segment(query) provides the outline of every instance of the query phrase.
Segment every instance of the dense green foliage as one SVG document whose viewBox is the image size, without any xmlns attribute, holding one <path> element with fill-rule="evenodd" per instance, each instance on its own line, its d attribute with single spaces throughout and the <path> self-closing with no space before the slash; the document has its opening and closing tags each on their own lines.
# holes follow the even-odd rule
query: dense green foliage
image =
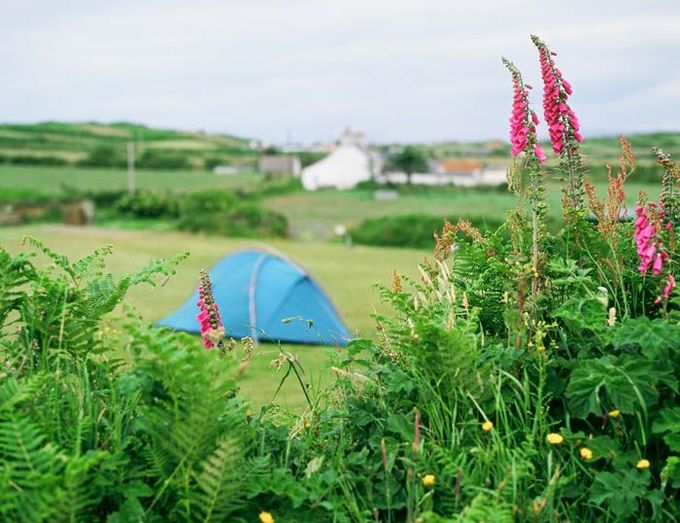
<svg viewBox="0 0 680 523">
<path fill-rule="evenodd" d="M 151 191 L 139 191 L 133 196 L 123 193 L 118 196 L 113 202 L 113 210 L 118 214 L 129 217 L 140 218 L 160 218 L 173 219 L 178 217 L 180 213 L 180 203 L 183 197 L 169 192 Z M 100 204 L 104 203 L 100 198 Z"/>
<path fill-rule="evenodd" d="M 123 194 L 113 201 L 113 205 L 105 215 L 109 219 L 120 217 L 126 218 L 171 220 L 179 229 L 194 232 L 201 232 L 232 237 L 285 237 L 288 233 L 288 222 L 282 215 L 262 209 L 255 194 L 240 195 L 229 191 L 215 191 L 195 192 L 188 195 L 155 191 L 139 191 L 133 196 Z"/>
<path fill-rule="evenodd" d="M 404 173 L 407 178 L 407 185 L 411 185 L 411 177 L 413 173 L 421 172 L 429 172 L 429 168 L 426 155 L 418 148 L 408 144 L 403 150 L 388 159 L 388 168 Z"/>
<path fill-rule="evenodd" d="M 288 224 L 285 217 L 275 212 L 264 210 L 255 202 L 242 200 L 234 194 L 227 192 L 208 191 L 204 192 L 193 193 L 185 197 L 180 207 L 179 229 L 195 232 L 202 232 L 234 237 L 284 237 L 288 235 Z"/>
<path fill-rule="evenodd" d="M 564 228 L 542 240 L 546 260 L 534 274 L 524 253 L 531 243 L 531 228 L 522 226 L 521 206 L 505 226 L 484 232 L 447 225 L 437 239 L 436 259 L 422 264 L 420 282 L 395 276 L 392 288 L 380 290 L 395 312 L 378 318 L 378 340 L 354 340 L 346 351 L 329 351 L 337 379 L 328 390 L 309 390 L 296 357 L 283 352 L 278 362 L 289 370 L 282 378 L 299 376 L 310 406 L 300 417 L 267 407 L 254 416 L 239 398 L 235 382 L 240 352 L 203 351 L 192 337 L 151 329 L 135 316 L 114 330 L 104 319 L 132 285 L 154 282 L 177 261 L 153 263 L 138 273 L 117 280 L 103 270 L 108 247 L 74 263 L 33 242 L 53 263 L 40 270 L 29 255 L 11 256 L 0 250 L 0 303 L 2 384 L 0 391 L 0 515 L 19 521 L 86 520 L 252 521 L 260 511 L 272 512 L 277 521 L 538 521 L 672 521 L 679 516 L 680 459 L 678 407 L 680 388 L 680 300 L 674 295 L 658 304 L 659 278 L 639 274 L 632 223 L 591 224 L 583 215 L 570 216 Z M 187 206 L 217 215 L 236 203 L 200 193 Z M 669 267 L 676 268 L 676 252 L 669 246 Z M 534 298 L 530 292 L 532 278 L 541 282 Z"/>
<path fill-rule="evenodd" d="M 258 464 L 242 468 L 248 446 L 252 445 L 242 403 L 234 396 L 233 363 L 196 349 L 192 338 L 157 332 L 133 317 L 121 335 L 129 361 L 120 360 L 111 350 L 117 334 L 102 323 L 102 316 L 113 309 L 132 285 L 153 284 L 162 274 L 168 274 L 179 259 L 152 263 L 138 273 L 117 280 L 103 272 L 103 261 L 110 248 L 104 248 L 74 263 L 34 242 L 54 263 L 40 271 L 25 254 L 13 258 L 0 250 L 0 319 L 2 323 L 0 409 L 0 514 L 4 521 L 89 521 L 103 518 L 113 522 L 148 520 L 199 520 L 224 519 L 245 503 L 247 479 L 259 472 Z"/>
<path fill-rule="evenodd" d="M 21 165 L 32 165 L 55 166 L 62 166 L 67 165 L 67 161 L 63 158 L 55 156 L 45 155 L 28 155 L 22 154 L 4 155 L 0 154 L 0 164 Z"/>
<path fill-rule="evenodd" d="M 98 223 L 106 223 L 111 221 L 140 220 L 150 225 L 150 220 L 161 220 L 178 229 L 234 237 L 286 237 L 288 233 L 288 223 L 284 215 L 261 208 L 260 199 L 263 195 L 282 194 L 297 189 L 298 183 L 296 179 L 295 183 L 285 181 L 264 185 L 256 190 L 247 192 L 217 191 L 196 192 L 189 195 L 167 191 L 137 191 L 133 196 L 124 191 L 82 191 L 68 187 L 59 197 L 14 191 L 7 195 L 14 206 L 21 207 L 36 205 L 42 211 L 34 216 L 23 213 L 23 221 L 61 221 L 68 205 L 73 202 L 90 198 L 96 205 Z"/>
<path fill-rule="evenodd" d="M 441 228 L 442 219 L 438 217 L 425 215 L 406 215 L 402 216 L 388 216 L 367 219 L 351 230 L 352 238 L 354 242 L 365 245 L 428 248 L 432 243 L 433 233 Z M 488 217 L 471 217 L 467 216 L 466 219 L 476 226 L 483 229 L 497 229 L 503 221 Z"/>
</svg>

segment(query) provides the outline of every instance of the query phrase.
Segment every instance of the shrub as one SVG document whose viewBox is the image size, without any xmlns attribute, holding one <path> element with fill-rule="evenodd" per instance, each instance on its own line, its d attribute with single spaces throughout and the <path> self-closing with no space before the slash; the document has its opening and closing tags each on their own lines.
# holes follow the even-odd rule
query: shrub
<svg viewBox="0 0 680 523">
<path fill-rule="evenodd" d="M 54 200 L 55 198 L 53 194 L 37 192 L 32 189 L 3 188 L 2 192 L 0 192 L 0 202 L 5 203 L 46 203 Z"/>
<path fill-rule="evenodd" d="M 212 234 L 236 237 L 285 237 L 288 233 L 288 224 L 285 217 L 277 213 L 261 209 L 256 203 L 238 199 L 235 194 L 224 191 L 206 191 L 187 195 L 180 208 L 179 228 L 193 232 L 203 232 Z"/>
<path fill-rule="evenodd" d="M 35 155 L 0 155 L 0 163 L 3 163 L 17 165 L 32 165 L 55 166 L 62 166 L 67 165 L 68 162 L 64 158 L 55 156 L 43 155 L 39 156 Z"/>
<path fill-rule="evenodd" d="M 427 248 L 431 246 L 434 232 L 440 228 L 443 220 L 441 217 L 422 215 L 403 215 L 399 216 L 389 216 L 367 219 L 351 230 L 352 240 L 359 244 L 381 246 L 387 246 L 417 248 Z M 504 222 L 499 219 L 480 217 L 466 217 L 472 224 L 483 229 L 496 229 Z"/>
<path fill-rule="evenodd" d="M 96 147 L 89 152 L 87 157 L 79 162 L 79 165 L 95 167 L 124 167 L 127 163 L 125 145 L 121 143 L 117 146 L 109 145 L 101 145 Z"/>
<path fill-rule="evenodd" d="M 121 196 L 115 201 L 114 208 L 117 212 L 124 216 L 139 218 L 169 218 L 173 219 L 179 216 L 180 201 L 182 197 L 169 192 L 149 191 L 139 191 L 133 196 L 125 194 Z"/>
<path fill-rule="evenodd" d="M 186 169 L 190 167 L 188 159 L 186 156 L 179 153 L 156 149 L 146 149 L 136 160 L 136 164 L 139 168 L 154 169 Z"/>
</svg>

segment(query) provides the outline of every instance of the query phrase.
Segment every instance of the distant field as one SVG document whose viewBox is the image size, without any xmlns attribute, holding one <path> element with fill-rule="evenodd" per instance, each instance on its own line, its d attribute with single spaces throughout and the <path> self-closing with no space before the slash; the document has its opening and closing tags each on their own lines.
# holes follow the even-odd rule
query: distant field
<svg viewBox="0 0 680 523">
<path fill-rule="evenodd" d="M 270 197 L 262 202 L 266 208 L 283 214 L 289 219 L 294 237 L 307 240 L 327 239 L 332 236 L 333 228 L 339 224 L 351 227 L 367 218 L 399 214 L 424 214 L 454 219 L 460 216 L 502 218 L 514 205 L 514 196 L 505 190 L 465 189 L 445 187 L 406 193 L 393 200 L 375 200 L 371 190 L 299 192 Z M 17 191 L 47 193 L 57 193 L 66 185 L 83 190 L 105 190 L 124 189 L 127 185 L 127 172 L 122 169 L 95 169 L 52 167 L 0 166 L 0 202 L 4 193 Z M 245 189 L 257 187 L 263 180 L 262 176 L 255 173 L 221 176 L 206 172 L 190 171 L 137 171 L 137 187 L 145 189 L 183 191 L 210 189 Z M 634 175 L 626 186 L 629 204 L 634 204 L 640 191 L 645 191 L 653 199 L 659 195 L 659 183 L 636 183 Z M 560 215 L 561 201 L 560 183 L 555 181 L 549 185 L 548 202 L 553 214 Z M 595 181 L 601 195 L 605 194 L 607 185 L 602 181 Z"/>
<path fill-rule="evenodd" d="M 474 143 L 454 142 L 445 142 L 429 144 L 420 146 L 428 156 L 438 158 L 446 157 L 473 158 L 495 165 L 507 165 L 510 153 L 509 144 L 502 141 L 491 141 Z M 638 162 L 642 164 L 654 163 L 654 158 L 651 150 L 651 146 L 657 146 L 676 157 L 680 156 L 680 132 L 659 132 L 657 133 L 633 134 L 627 136 Z M 619 136 L 593 137 L 587 135 L 582 147 L 582 154 L 591 160 L 593 165 L 598 166 L 606 162 L 616 163 L 621 153 Z M 544 142 L 542 144 L 549 157 L 553 158 L 550 143 Z"/>
<path fill-rule="evenodd" d="M 64 167 L 0 165 L 0 191 L 7 189 L 35 191 L 41 193 L 59 193 L 65 185 L 82 190 L 104 191 L 108 190 L 123 189 L 127 188 L 127 171 L 123 169 L 83 168 Z M 246 188 L 258 184 L 262 179 L 261 175 L 253 173 L 219 176 L 210 172 L 186 170 L 136 170 L 136 183 L 138 188 L 144 189 L 190 191 L 206 189 L 227 189 Z"/>
<path fill-rule="evenodd" d="M 103 245 L 114 244 L 114 252 L 109 265 L 113 272 L 119 274 L 137 269 L 152 259 L 169 256 L 188 249 L 192 253 L 165 286 L 157 288 L 141 287 L 130 292 L 129 300 L 145 318 L 155 321 L 172 311 L 186 299 L 194 289 L 199 269 L 211 267 L 221 257 L 237 249 L 256 244 L 252 241 L 197 236 L 179 233 L 146 231 L 125 231 L 96 228 L 73 228 L 57 225 L 43 225 L 26 227 L 0 228 L 0 246 L 12 252 L 21 250 L 20 242 L 24 235 L 31 235 L 46 242 L 52 248 L 71 257 L 80 257 Z M 321 284 L 328 292 L 350 329 L 360 335 L 373 337 L 374 326 L 371 316 L 374 309 L 386 313 L 387 309 L 372 286 L 378 282 L 389 286 L 393 269 L 416 277 L 417 265 L 428 252 L 418 250 L 373 248 L 359 246 L 349 249 L 339 244 L 305 243 L 286 241 L 271 241 L 270 245 L 302 264 Z M 276 357 L 276 347 L 270 344 L 262 344 L 248 373 L 240 384 L 246 396 L 261 404 L 270 400 L 281 376 L 269 368 L 269 362 Z M 309 379 L 313 382 L 330 379 L 330 372 L 324 370 L 327 357 L 322 347 L 286 346 L 286 350 L 299 354 L 301 362 L 309 372 Z M 283 391 L 278 402 L 298 408 L 304 400 L 301 393 L 291 380 Z"/>
<path fill-rule="evenodd" d="M 482 190 L 445 188 L 421 193 L 403 194 L 392 200 L 375 200 L 371 191 L 324 191 L 288 194 L 269 198 L 263 203 L 267 208 L 280 212 L 287 216 L 297 237 L 307 239 L 331 236 L 334 226 L 340 223 L 350 228 L 367 218 L 391 215 L 421 214 L 445 217 L 453 220 L 459 217 L 473 217 L 502 219 L 515 205 L 514 195 L 504 190 Z M 660 188 L 659 184 L 629 182 L 626 186 L 626 192 L 630 206 L 634 205 L 640 191 L 646 192 L 651 199 L 657 199 Z M 562 195 L 559 182 L 554 182 L 549 186 L 547 198 L 551 214 L 561 215 L 561 201 Z M 606 183 L 597 181 L 595 184 L 601 197 L 606 194 Z"/>
<path fill-rule="evenodd" d="M 163 161 L 162 155 L 175 157 L 175 166 L 164 164 L 168 167 L 203 167 L 220 163 L 254 166 L 258 153 L 251 149 L 249 139 L 226 135 L 152 128 L 142 125 L 124 122 L 109 124 L 94 123 L 43 122 L 32 124 L 0 124 L 0 160 L 13 164 L 30 165 L 73 165 L 84 160 L 88 166 L 125 166 L 128 142 L 133 140 L 138 161 L 152 161 L 144 153 L 157 152 L 154 162 Z M 164 165 L 146 165 L 160 168 Z M 181 164 L 176 163 L 178 157 Z"/>
</svg>

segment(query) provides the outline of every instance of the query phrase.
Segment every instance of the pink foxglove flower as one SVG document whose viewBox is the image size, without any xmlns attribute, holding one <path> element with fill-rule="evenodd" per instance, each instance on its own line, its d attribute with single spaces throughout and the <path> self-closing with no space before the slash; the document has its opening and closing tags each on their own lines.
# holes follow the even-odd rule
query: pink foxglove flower
<svg viewBox="0 0 680 523">
<path fill-rule="evenodd" d="M 223 339 L 225 331 L 218 308 L 212 293 L 212 287 L 208 273 L 203 270 L 200 272 L 199 293 L 199 299 L 197 303 L 199 310 L 197 317 L 203 342 L 206 349 L 214 348 L 216 345 L 221 347 L 223 344 Z"/>
<path fill-rule="evenodd" d="M 669 274 L 667 280 L 667 282 L 663 290 L 662 294 L 663 298 L 668 298 L 672 290 L 676 287 L 676 283 L 674 278 L 673 275 Z"/>
<path fill-rule="evenodd" d="M 534 147 L 534 152 L 540 163 L 544 163 L 547 158 L 546 157 L 542 149 L 538 143 L 536 143 Z"/>
<path fill-rule="evenodd" d="M 635 239 L 638 256 L 640 260 L 639 270 L 641 274 L 647 273 L 650 267 L 653 276 L 662 276 L 669 261 L 669 256 L 663 245 L 663 237 L 662 232 L 671 230 L 673 225 L 670 221 L 663 225 L 664 217 L 664 204 L 648 203 L 640 204 L 636 210 L 635 233 Z M 654 302 L 658 303 L 668 297 L 676 285 L 673 275 L 668 273 L 661 294 Z"/>
<path fill-rule="evenodd" d="M 512 111 L 510 121 L 510 132 L 511 152 L 513 157 L 517 157 L 520 153 L 524 152 L 528 155 L 533 155 L 538 159 L 539 163 L 543 163 L 546 159 L 545 155 L 536 140 L 536 127 L 539 123 L 538 115 L 529 107 L 529 102 L 528 97 L 531 87 L 523 83 L 521 75 L 518 69 L 510 62 L 504 59 L 504 63 L 510 71 L 512 75 L 513 87 L 514 94 L 513 99 Z"/>
<path fill-rule="evenodd" d="M 648 208 L 644 206 L 638 206 L 636 213 L 637 218 L 635 222 L 635 239 L 638 256 L 640 260 L 639 271 L 642 274 L 646 273 L 655 260 L 656 248 L 655 242 L 656 228 L 654 224 L 650 222 Z"/>
<path fill-rule="evenodd" d="M 583 138 L 580 132 L 580 122 L 567 102 L 568 98 L 573 92 L 571 84 L 563 79 L 561 71 L 557 67 L 553 59 L 554 54 L 538 37 L 532 36 L 532 40 L 538 49 L 542 76 L 544 85 L 543 100 L 544 114 L 554 152 L 561 154 L 564 150 L 565 144 L 569 141 L 582 142 Z"/>
</svg>

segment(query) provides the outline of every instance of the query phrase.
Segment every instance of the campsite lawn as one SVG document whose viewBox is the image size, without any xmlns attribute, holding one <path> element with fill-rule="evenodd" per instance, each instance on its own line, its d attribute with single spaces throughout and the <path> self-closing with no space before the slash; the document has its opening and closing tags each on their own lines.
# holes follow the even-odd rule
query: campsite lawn
<svg viewBox="0 0 680 523">
<path fill-rule="evenodd" d="M 179 266 L 175 275 L 159 288 L 142 287 L 131 290 L 128 301 L 146 318 L 152 321 L 158 320 L 181 304 L 196 287 L 198 269 L 210 267 L 224 255 L 243 247 L 259 245 L 253 241 L 201 236 L 174 232 L 142 231 L 69 227 L 58 225 L 37 225 L 21 227 L 0 228 L 0 246 L 11 252 L 22 250 L 20 243 L 24 235 L 30 235 L 43 241 L 52 248 L 72 258 L 80 257 L 103 245 L 110 244 L 114 245 L 114 253 L 110 258 L 109 267 L 116 275 L 135 270 L 154 258 L 165 257 L 187 250 L 192 254 Z M 377 283 L 389 285 L 393 268 L 415 277 L 417 263 L 428 253 L 414 250 L 375 248 L 359 246 L 349 249 L 339 244 L 280 241 L 269 241 L 270 246 L 284 253 L 300 263 L 315 277 L 328 292 L 350 329 L 359 335 L 371 337 L 374 333 L 371 316 L 372 310 L 387 311 L 373 286 Z M 282 375 L 269 367 L 269 362 L 277 357 L 278 348 L 271 344 L 262 344 L 240 385 L 246 397 L 260 405 L 270 401 Z M 324 348 L 313 346 L 285 346 L 284 349 L 298 355 L 307 372 L 309 382 L 316 385 L 331 378 L 331 372 L 325 368 L 328 359 Z M 297 385 L 289 379 L 276 401 L 283 406 L 298 408 L 303 405 L 303 397 Z"/>
</svg>

